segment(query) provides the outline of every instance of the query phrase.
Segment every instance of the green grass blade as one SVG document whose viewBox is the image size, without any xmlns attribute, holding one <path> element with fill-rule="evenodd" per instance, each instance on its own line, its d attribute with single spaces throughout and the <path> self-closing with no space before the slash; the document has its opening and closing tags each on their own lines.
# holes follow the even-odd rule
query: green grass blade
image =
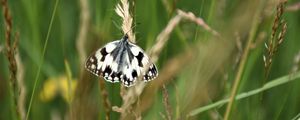
<svg viewBox="0 0 300 120">
<path fill-rule="evenodd" d="M 291 119 L 294 120 L 299 120 L 300 118 L 300 113 L 298 114 L 293 118 Z"/>
<path fill-rule="evenodd" d="M 72 100 L 71 102 L 72 99 L 71 98 L 72 94 L 71 93 L 72 75 L 71 69 L 69 63 L 67 59 L 64 60 L 65 66 L 65 70 L 67 75 L 68 83 L 68 89 L 67 87 L 68 91 L 68 96 L 69 100 L 68 98 L 69 103 L 70 107 L 71 105 Z"/>
<path fill-rule="evenodd" d="M 56 0 L 53 12 L 51 18 L 51 19 L 48 30 L 46 37 L 46 38 L 43 49 L 42 55 L 40 60 L 41 60 L 40 64 L 39 64 L 37 73 L 35 79 L 33 90 L 33 92 L 32 92 L 29 105 L 26 116 L 26 120 L 28 120 L 28 119 L 30 112 L 32 104 L 33 98 L 34 97 L 37 84 L 41 69 L 42 65 L 43 65 L 44 57 L 46 51 L 49 38 L 52 27 L 52 26 L 54 19 L 54 18 L 58 4 L 59 0 Z"/>
<path fill-rule="evenodd" d="M 292 81 L 297 79 L 300 78 L 300 72 L 297 72 L 297 73 L 289 75 L 284 76 L 271 81 L 265 84 L 260 88 L 252 90 L 248 92 L 245 92 L 240 94 L 235 97 L 235 100 L 238 100 L 249 97 L 253 95 L 255 95 L 262 92 L 266 90 L 268 90 L 274 87 L 279 86 Z M 187 115 L 188 117 L 193 116 L 194 116 L 203 112 L 217 107 L 225 104 L 229 102 L 229 98 L 227 98 L 205 106 L 203 107 L 198 108 L 192 111 Z"/>
</svg>

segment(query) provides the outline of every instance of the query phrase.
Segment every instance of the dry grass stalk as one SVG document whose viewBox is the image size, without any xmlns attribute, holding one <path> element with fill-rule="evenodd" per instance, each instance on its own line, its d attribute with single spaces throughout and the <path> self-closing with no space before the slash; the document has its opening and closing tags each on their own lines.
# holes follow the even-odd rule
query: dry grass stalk
<svg viewBox="0 0 300 120">
<path fill-rule="evenodd" d="M 134 43 L 135 43 L 135 35 L 132 29 L 133 23 L 133 18 L 130 13 L 130 5 L 128 1 L 129 0 L 120 0 L 120 3 L 116 6 L 115 11 L 122 19 L 122 25 L 121 27 L 123 31 L 123 33 L 128 35 L 130 41 Z M 131 113 L 132 113 L 129 105 L 132 105 L 130 104 L 123 104 L 122 108 L 125 108 L 123 109 L 119 108 L 115 106 L 112 109 L 117 112 L 120 112 L 121 114 L 121 118 L 124 118 L 128 112 Z M 130 101 L 126 95 L 129 94 L 127 90 L 122 86 L 120 89 L 120 94 L 124 102 L 125 103 L 127 102 L 125 101 Z"/>
<path fill-rule="evenodd" d="M 130 13 L 130 5 L 128 1 L 129 0 L 120 0 L 120 3 L 116 5 L 115 12 L 121 17 L 122 21 L 122 25 L 121 27 L 123 31 L 123 33 L 128 35 L 130 41 L 134 43 L 135 43 L 135 35 L 132 30 L 133 18 Z M 116 112 L 120 112 L 121 114 L 121 118 L 125 118 L 123 117 L 128 113 L 132 113 L 129 108 L 131 107 L 127 106 L 126 105 L 126 109 L 122 109 L 118 107 L 115 106 L 111 108 Z M 124 102 L 127 101 L 126 94 L 128 94 L 128 92 L 125 87 L 122 86 L 120 92 L 120 94 Z"/>
<path fill-rule="evenodd" d="M 201 18 L 197 18 L 191 13 L 187 13 L 180 10 L 178 10 L 178 14 L 170 20 L 165 29 L 160 33 L 156 39 L 156 43 L 155 44 L 151 49 L 149 53 L 151 59 L 154 63 L 157 61 L 160 54 L 163 48 L 168 40 L 169 36 L 173 30 L 179 23 L 183 18 L 191 21 L 196 23 L 198 25 L 204 27 L 204 29 L 208 30 L 213 33 L 211 34 L 219 35 L 215 31 L 210 28 Z M 138 80 L 137 84 L 129 89 L 128 90 L 125 95 L 122 96 L 123 100 L 123 105 L 119 108 L 115 106 L 113 108 L 114 111 L 121 112 L 121 118 L 125 119 L 127 115 L 130 115 L 128 113 L 132 107 L 132 103 L 133 105 L 137 100 L 138 96 L 140 96 L 144 89 L 146 84 L 143 82 L 139 82 Z M 116 11 L 119 15 L 127 16 L 123 15 L 130 12 L 128 11 L 124 11 L 124 9 L 121 9 L 120 5 L 118 5 Z M 127 0 L 121 0 L 123 5 L 123 7 L 125 3 L 129 4 L 127 3 L 129 2 L 123 2 Z M 123 25 L 121 26 L 126 26 L 126 29 L 130 28 L 129 25 Z M 125 23 L 131 23 L 129 22 L 122 22 Z M 128 19 L 128 21 L 129 21 L 133 19 Z M 146 65 L 146 68 L 150 66 Z M 128 7 L 124 7 L 122 8 L 126 8 Z M 125 20 L 122 16 L 121 17 Z"/>
<path fill-rule="evenodd" d="M 0 46 L 0 52 L 1 54 L 4 48 L 1 44 Z"/>
<path fill-rule="evenodd" d="M 92 119 L 95 119 L 99 117 L 97 112 L 99 107 L 94 99 L 94 96 L 92 95 L 92 91 L 94 84 L 94 82 L 98 82 L 99 81 L 94 81 L 94 79 L 91 79 L 92 75 L 90 74 L 85 74 L 88 72 L 84 72 L 83 76 L 81 78 L 78 82 L 78 86 L 76 87 L 74 99 L 72 101 L 71 107 L 72 109 L 68 112 L 70 112 L 68 118 L 72 120 Z M 84 104 L 81 103 L 86 103 Z"/>
<path fill-rule="evenodd" d="M 272 28 L 272 31 L 270 39 L 267 44 L 266 42 L 265 45 L 267 52 L 263 57 L 265 69 L 265 77 L 267 78 L 269 74 L 272 62 L 272 59 L 274 55 L 278 49 L 281 44 L 283 43 L 284 37 L 286 33 L 287 27 L 287 23 L 281 18 L 284 12 L 284 6 L 286 2 L 280 2 L 277 7 L 277 9 L 274 21 Z M 280 26 L 281 28 L 281 29 L 279 28 Z M 280 30 L 282 31 L 279 31 Z"/>
<path fill-rule="evenodd" d="M 134 110 L 135 111 L 145 112 L 148 108 L 152 106 L 153 100 L 148 98 L 154 98 L 154 97 L 158 92 L 159 88 L 163 87 L 162 86 L 162 85 L 167 84 L 181 71 L 183 67 L 193 59 L 193 56 L 192 51 L 196 49 L 191 49 L 193 50 L 188 50 L 185 52 L 167 61 L 165 65 L 163 66 L 161 71 L 159 72 L 164 75 L 162 76 L 158 76 L 158 78 L 152 82 L 151 83 L 151 87 L 146 87 L 143 93 L 145 94 L 145 96 L 141 96 L 140 100 L 140 104 L 139 107 L 135 107 Z M 176 118 L 179 118 L 179 106 L 177 106 L 176 110 L 178 117 Z M 176 96 L 176 101 L 179 101 L 178 96 Z M 165 116 L 164 114 L 162 117 Z"/>
<path fill-rule="evenodd" d="M 5 25 L 5 37 L 6 43 L 5 47 L 6 51 L 5 51 L 7 58 L 9 62 L 10 78 L 10 84 L 12 91 L 12 95 L 14 103 L 15 110 L 18 118 L 21 119 L 20 112 L 20 111 L 18 108 L 18 99 L 20 91 L 18 86 L 17 76 L 17 65 L 15 56 L 19 38 L 17 37 L 16 36 L 18 36 L 18 33 L 16 33 L 15 40 L 14 40 L 12 44 L 12 37 L 11 39 L 12 31 L 12 19 L 9 8 L 7 0 L 2 0 L 1 3 L 3 10 L 4 19 Z"/>
<path fill-rule="evenodd" d="M 76 43 L 76 47 L 78 51 L 79 55 L 80 63 L 80 67 L 82 67 L 87 55 L 86 56 L 85 47 L 85 42 L 87 38 L 87 34 L 89 29 L 90 19 L 90 14 L 88 0 L 80 0 L 80 11 L 81 9 L 80 18 L 80 22 L 79 33 L 77 37 Z M 83 71 L 83 70 L 84 69 L 80 70 Z"/>
<path fill-rule="evenodd" d="M 260 6 L 256 10 L 253 17 L 252 24 L 251 28 L 249 32 L 249 37 L 248 35 L 246 46 L 241 57 L 241 60 L 238 66 L 237 72 L 235 76 L 233 85 L 231 90 L 230 97 L 228 104 L 226 107 L 226 110 L 224 114 L 224 120 L 228 120 L 230 116 L 232 110 L 233 102 L 234 104 L 236 93 L 237 95 L 239 85 L 241 81 L 242 75 L 244 71 L 245 65 L 247 61 L 251 48 L 251 44 L 253 43 L 254 37 L 255 35 L 259 24 L 258 19 L 261 14 L 261 8 L 265 7 L 264 6 L 264 4 L 257 4 Z"/>
<path fill-rule="evenodd" d="M 165 10 L 166 8 L 166 13 L 167 11 L 169 18 L 171 14 L 172 15 L 175 9 L 176 10 L 175 8 L 176 6 L 176 1 L 162 0 L 162 2 L 164 6 Z"/>
<path fill-rule="evenodd" d="M 295 56 L 294 58 L 293 65 L 291 72 L 291 73 L 295 73 L 299 70 L 300 64 L 300 50 Z"/>
<path fill-rule="evenodd" d="M 300 10 L 300 2 L 297 2 L 297 3 L 287 6 L 286 9 L 287 12 L 294 12 Z"/>
<path fill-rule="evenodd" d="M 159 112 L 159 114 L 163 120 L 168 120 L 166 116 L 167 115 L 165 115 L 161 112 Z"/>
<path fill-rule="evenodd" d="M 166 112 L 167 120 L 172 120 L 172 111 L 171 106 L 169 102 L 169 95 L 166 87 L 165 84 L 164 84 L 162 88 L 164 89 L 162 89 L 163 91 L 163 101 Z"/>
<path fill-rule="evenodd" d="M 235 35 L 236 39 L 235 40 L 236 47 L 238 51 L 237 50 L 237 54 L 236 57 L 232 66 L 232 68 L 236 68 L 236 67 L 238 64 L 241 58 L 243 52 L 243 48 L 241 40 L 241 38 L 238 32 L 236 32 Z"/>
<path fill-rule="evenodd" d="M 105 110 L 105 119 L 107 120 L 111 119 L 110 118 L 111 105 L 110 102 L 108 98 L 108 92 L 106 91 L 105 82 L 105 81 L 101 79 L 100 81 L 99 79 L 100 90 L 102 98 L 103 105 Z"/>
<path fill-rule="evenodd" d="M 135 35 L 132 30 L 133 20 L 133 18 L 130 13 L 130 5 L 128 1 L 129 0 L 121 0 L 119 4 L 116 6 L 115 10 L 117 14 L 121 17 L 123 22 L 122 21 L 122 25 L 121 27 L 123 31 L 124 35 L 125 34 L 127 33 L 129 37 L 129 40 L 134 43 L 135 43 Z"/>
<path fill-rule="evenodd" d="M 208 25 L 206 24 L 202 18 L 199 18 L 195 16 L 192 12 L 185 12 L 181 10 L 177 10 L 178 16 L 179 14 L 182 18 L 190 20 L 192 22 L 193 22 L 202 27 L 206 30 L 212 33 L 213 35 L 218 36 L 219 36 L 219 33 L 214 30 Z"/>
<path fill-rule="evenodd" d="M 186 19 L 197 24 L 198 25 L 202 27 L 206 30 L 210 32 L 214 35 L 218 36 L 219 35 L 218 32 L 217 32 L 207 25 L 202 18 L 196 17 L 193 13 L 189 12 L 185 12 L 181 10 L 177 10 L 177 15 L 171 19 L 165 29 L 160 33 L 156 39 L 156 43 L 152 48 L 150 51 L 150 57 L 151 57 L 153 61 L 157 61 L 159 55 L 164 46 L 167 41 L 169 37 L 169 36 L 173 30 L 182 19 Z"/>
<path fill-rule="evenodd" d="M 123 105 L 119 108 L 115 106 L 113 109 L 114 111 L 121 112 L 121 118 L 125 119 L 128 114 L 127 114 L 132 107 L 132 103 L 133 105 L 136 101 L 138 97 L 142 93 L 144 88 L 146 84 L 142 82 L 137 82 L 137 84 L 129 89 L 123 97 L 122 95 L 123 101 Z M 156 44 L 152 48 L 150 52 L 150 58 L 152 58 L 152 61 L 155 62 L 157 61 L 158 57 L 159 54 L 165 44 L 168 39 L 169 35 L 174 28 L 179 22 L 181 18 L 181 17 L 177 15 L 172 19 L 170 21 L 165 29 L 160 34 L 157 38 L 157 40 Z M 147 67 L 148 66 L 149 68 L 149 65 L 145 66 Z M 151 52 L 152 51 L 154 52 Z M 152 53 L 154 54 L 151 54 Z"/>
<path fill-rule="evenodd" d="M 80 72 L 80 74 L 77 87 L 76 88 L 75 95 L 70 106 L 72 106 L 70 110 L 68 115 L 69 119 L 76 120 L 83 119 L 94 119 L 97 115 L 96 111 L 92 111 L 97 109 L 96 103 L 93 103 L 96 101 L 91 101 L 91 97 L 90 99 L 93 84 L 94 80 L 90 79 L 85 79 L 87 78 L 91 78 L 91 76 L 85 72 L 84 71 L 84 63 L 87 56 L 85 49 L 86 41 L 90 26 L 90 12 L 89 1 L 87 0 L 79 0 L 80 15 L 79 19 L 80 22 L 78 30 L 78 35 L 76 39 L 76 48 L 79 54 Z M 87 104 L 82 104 L 82 103 L 86 103 Z"/>
<path fill-rule="evenodd" d="M 18 88 L 20 89 L 19 93 L 18 104 L 18 111 L 19 109 L 21 119 L 24 120 L 26 116 L 25 105 L 26 101 L 25 97 L 26 99 L 26 88 L 24 82 L 24 66 L 21 59 L 19 52 L 17 52 L 15 56 L 16 60 L 16 65 L 17 63 L 18 69 L 17 76 L 16 76 L 18 84 Z M 17 32 L 16 37 L 16 39 L 19 39 L 19 35 Z"/>
</svg>

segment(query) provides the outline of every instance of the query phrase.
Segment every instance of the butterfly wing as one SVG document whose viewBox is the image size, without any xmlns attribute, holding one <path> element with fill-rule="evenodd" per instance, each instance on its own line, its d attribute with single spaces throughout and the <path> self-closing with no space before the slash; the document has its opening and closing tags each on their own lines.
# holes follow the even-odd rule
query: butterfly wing
<svg viewBox="0 0 300 120">
<path fill-rule="evenodd" d="M 120 67 L 120 72 L 122 73 L 121 78 L 121 80 L 124 86 L 129 87 L 134 85 L 138 75 L 138 72 L 134 65 L 132 65 L 130 61 L 132 60 L 132 54 L 128 52 L 131 52 L 126 50 L 124 54 L 123 53 L 122 61 L 124 61 L 118 64 L 122 65 Z"/>
<path fill-rule="evenodd" d="M 97 76 L 101 76 L 105 78 L 105 80 L 109 81 L 110 82 L 119 82 L 121 74 L 122 73 L 117 73 L 118 63 L 116 63 L 113 61 L 113 57 L 111 53 L 115 50 L 118 49 L 119 40 L 115 41 L 114 41 L 107 44 L 103 47 L 99 49 L 93 54 L 89 57 L 88 58 L 85 64 L 86 69 L 90 72 Z"/>
<path fill-rule="evenodd" d="M 133 69 L 137 71 L 137 76 L 143 75 L 143 80 L 146 82 L 150 81 L 154 79 L 158 76 L 158 72 L 156 67 L 155 64 L 152 63 L 148 56 L 141 48 L 134 44 L 130 43 L 129 42 L 130 51 L 134 56 L 131 63 L 133 68 Z M 150 64 L 149 68 L 146 68 L 148 64 L 149 66 Z M 146 70 L 147 69 L 149 70 Z"/>
<path fill-rule="evenodd" d="M 122 41 L 124 38 L 121 40 L 119 40 L 111 42 L 107 44 L 103 47 L 99 49 L 92 55 L 88 58 L 85 65 L 86 69 L 97 76 L 102 76 L 106 80 L 113 83 L 121 81 L 124 85 L 124 86 L 128 87 L 133 86 L 138 76 L 143 75 L 143 80 L 146 82 L 152 80 L 158 76 L 158 74 L 156 66 L 151 62 L 149 58 L 141 48 L 136 45 L 126 41 Z M 150 65 L 148 70 L 147 65 Z"/>
</svg>

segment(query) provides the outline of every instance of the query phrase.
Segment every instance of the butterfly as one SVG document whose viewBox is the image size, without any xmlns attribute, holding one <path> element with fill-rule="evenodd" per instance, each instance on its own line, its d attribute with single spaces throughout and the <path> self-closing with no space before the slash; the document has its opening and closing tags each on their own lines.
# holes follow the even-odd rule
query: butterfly
<svg viewBox="0 0 300 120">
<path fill-rule="evenodd" d="M 142 49 L 138 46 L 130 42 L 127 33 L 119 40 L 113 41 L 108 43 L 88 57 L 85 64 L 85 68 L 90 72 L 97 76 L 103 77 L 106 81 L 114 83 L 118 82 L 122 82 L 124 86 L 129 87 L 134 85 L 137 79 L 138 79 L 140 75 L 145 83 L 154 79 L 158 76 L 158 72 L 156 67 Z"/>
</svg>

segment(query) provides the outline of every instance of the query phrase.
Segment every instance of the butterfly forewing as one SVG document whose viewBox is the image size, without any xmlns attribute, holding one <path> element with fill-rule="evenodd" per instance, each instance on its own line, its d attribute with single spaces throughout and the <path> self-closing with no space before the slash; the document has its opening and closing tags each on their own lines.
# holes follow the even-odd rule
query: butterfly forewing
<svg viewBox="0 0 300 120">
<path fill-rule="evenodd" d="M 119 82 L 120 78 L 120 74 L 119 74 L 115 72 L 118 65 L 118 64 L 113 62 L 113 58 L 111 54 L 111 52 L 115 50 L 117 47 L 119 40 L 118 41 L 114 41 L 107 44 L 103 47 L 99 49 L 93 54 L 89 57 L 88 58 L 85 65 L 86 69 L 97 76 L 101 76 L 105 78 L 105 80 L 109 81 L 110 82 Z"/>
<path fill-rule="evenodd" d="M 145 72 L 141 75 L 143 75 L 143 79 L 145 82 L 150 81 L 157 77 L 158 75 L 158 73 L 155 65 L 151 62 L 149 58 L 141 48 L 134 44 L 130 43 L 129 42 L 130 48 L 130 50 L 135 57 L 133 58 L 132 63 L 132 67 L 133 65 L 138 72 L 138 76 L 142 73 L 140 72 Z M 146 68 L 148 64 L 149 68 Z"/>
</svg>

